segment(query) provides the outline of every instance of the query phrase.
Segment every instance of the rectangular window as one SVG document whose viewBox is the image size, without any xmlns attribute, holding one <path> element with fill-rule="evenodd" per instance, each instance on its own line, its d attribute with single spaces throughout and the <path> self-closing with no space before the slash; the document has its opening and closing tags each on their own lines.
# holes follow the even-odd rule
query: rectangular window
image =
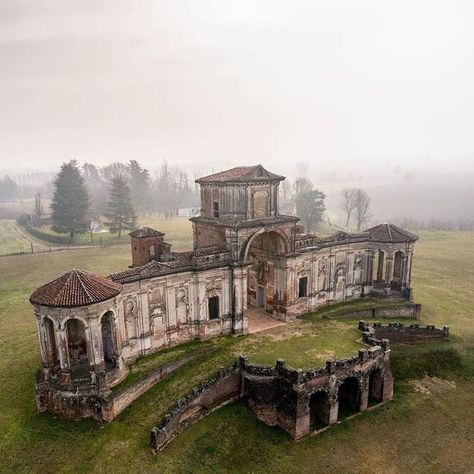
<svg viewBox="0 0 474 474">
<path fill-rule="evenodd" d="M 219 210 L 219 202 L 215 201 L 213 203 L 213 217 L 215 218 L 219 218 L 220 213 Z"/>
<path fill-rule="evenodd" d="M 219 296 L 209 297 L 208 301 L 209 319 L 218 319 L 219 317 Z"/>
<path fill-rule="evenodd" d="M 304 276 L 306 277 L 301 277 L 299 280 L 299 293 L 298 297 L 307 297 L 308 291 L 308 277 Z"/>
</svg>

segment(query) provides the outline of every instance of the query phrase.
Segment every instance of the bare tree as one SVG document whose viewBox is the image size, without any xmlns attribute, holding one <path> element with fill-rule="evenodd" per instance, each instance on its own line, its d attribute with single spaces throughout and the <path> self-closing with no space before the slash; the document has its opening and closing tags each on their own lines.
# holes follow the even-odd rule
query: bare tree
<svg viewBox="0 0 474 474">
<path fill-rule="evenodd" d="M 366 192 L 359 188 L 356 189 L 355 208 L 355 214 L 357 225 L 357 231 L 360 231 L 361 227 L 366 223 L 367 223 L 370 218 L 370 214 L 369 210 L 370 206 L 370 198 Z"/>
<path fill-rule="evenodd" d="M 340 206 L 346 214 L 346 222 L 345 226 L 348 227 L 351 216 L 356 206 L 357 190 L 356 188 L 343 188 L 340 193 Z"/>
</svg>

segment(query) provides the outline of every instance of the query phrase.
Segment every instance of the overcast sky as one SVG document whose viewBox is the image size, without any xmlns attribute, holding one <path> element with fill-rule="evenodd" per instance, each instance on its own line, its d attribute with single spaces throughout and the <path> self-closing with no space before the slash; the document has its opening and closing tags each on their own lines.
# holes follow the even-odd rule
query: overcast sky
<svg viewBox="0 0 474 474">
<path fill-rule="evenodd" d="M 474 168 L 474 2 L 470 0 L 345 1 L 209 0 L 90 1 L 0 0 L 0 168 L 23 166 L 55 169 L 60 162 L 71 158 L 98 163 L 134 158 L 150 167 L 162 159 L 195 169 L 257 163 L 284 171 L 298 162 L 314 162 L 318 168 L 335 168 L 360 161 L 371 164 L 401 161 L 414 167 Z"/>
</svg>

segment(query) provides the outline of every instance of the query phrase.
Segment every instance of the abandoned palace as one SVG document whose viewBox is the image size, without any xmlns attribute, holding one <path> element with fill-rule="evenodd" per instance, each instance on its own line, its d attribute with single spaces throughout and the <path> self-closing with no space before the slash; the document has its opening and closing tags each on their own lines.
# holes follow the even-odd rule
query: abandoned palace
<svg viewBox="0 0 474 474">
<path fill-rule="evenodd" d="M 38 407 L 72 417 L 91 416 L 84 408 L 68 405 L 67 394 L 88 397 L 107 392 L 127 376 L 130 365 L 139 357 L 173 345 L 224 334 L 242 335 L 248 332 L 249 311 L 286 322 L 329 303 L 341 302 L 374 294 L 411 298 L 411 273 L 413 249 L 417 236 L 391 224 L 381 224 L 359 233 L 338 232 L 325 238 L 306 232 L 298 223 L 298 217 L 279 213 L 279 185 L 284 178 L 257 165 L 235 168 L 198 179 L 201 195 L 201 215 L 191 218 L 193 229 L 193 251 L 174 252 L 162 232 L 146 227 L 130 233 L 132 262 L 129 268 L 106 277 L 78 270 L 72 270 L 39 288 L 30 297 L 37 320 L 42 362 L 37 384 Z"/>
</svg>

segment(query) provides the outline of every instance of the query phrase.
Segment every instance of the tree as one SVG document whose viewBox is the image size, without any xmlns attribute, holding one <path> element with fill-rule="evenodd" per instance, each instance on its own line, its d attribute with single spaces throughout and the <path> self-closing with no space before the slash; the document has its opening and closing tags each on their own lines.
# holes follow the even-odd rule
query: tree
<svg viewBox="0 0 474 474">
<path fill-rule="evenodd" d="M 121 237 L 122 230 L 133 230 L 136 226 L 136 218 L 132 203 L 130 189 L 125 176 L 118 174 L 111 180 L 110 193 L 108 204 L 108 210 L 105 215 L 109 220 L 106 224 L 112 234 L 118 233 L 117 238 Z"/>
<path fill-rule="evenodd" d="M 107 208 L 107 202 L 106 204 L 107 196 L 106 185 L 101 177 L 97 168 L 93 164 L 85 163 L 82 167 L 82 171 L 86 186 L 88 190 L 91 201 L 91 207 L 93 208 L 92 215 L 97 216 L 105 212 Z"/>
<path fill-rule="evenodd" d="M 60 171 L 56 177 L 54 183 L 54 191 L 51 205 L 52 213 L 51 219 L 53 224 L 52 228 L 55 232 L 62 233 L 68 233 L 72 240 L 77 233 L 86 231 L 89 226 L 88 220 L 89 196 L 82 176 L 77 163 L 74 159 L 69 162 L 62 164 Z"/>
<path fill-rule="evenodd" d="M 355 215 L 357 226 L 357 231 L 361 231 L 360 230 L 363 224 L 367 223 L 370 218 L 370 210 L 369 212 L 370 204 L 370 198 L 366 192 L 359 188 L 356 189 L 355 204 Z"/>
<path fill-rule="evenodd" d="M 296 210 L 297 214 L 303 221 L 308 232 L 311 232 L 312 225 L 321 221 L 325 208 L 324 203 L 325 195 L 318 190 L 313 188 L 313 184 L 306 178 L 297 178 L 294 185 Z"/>
<path fill-rule="evenodd" d="M 357 188 L 345 188 L 341 190 L 340 197 L 340 206 L 344 211 L 346 215 L 346 227 L 348 227 L 351 216 L 356 206 Z"/>
<path fill-rule="evenodd" d="M 136 160 L 130 160 L 128 167 L 128 173 L 130 185 L 132 201 L 135 208 L 142 211 L 149 209 L 151 204 L 150 185 L 150 179 L 149 170 L 142 168 Z"/>
<path fill-rule="evenodd" d="M 41 197 L 41 196 L 40 192 L 36 193 L 34 198 L 35 200 L 34 212 L 33 217 L 33 222 L 34 226 L 38 227 L 41 226 L 42 220 L 43 209 Z"/>
<path fill-rule="evenodd" d="M 18 187 L 16 183 L 7 174 L 4 179 L 0 179 L 0 200 L 13 200 L 17 197 L 18 191 Z"/>
</svg>

